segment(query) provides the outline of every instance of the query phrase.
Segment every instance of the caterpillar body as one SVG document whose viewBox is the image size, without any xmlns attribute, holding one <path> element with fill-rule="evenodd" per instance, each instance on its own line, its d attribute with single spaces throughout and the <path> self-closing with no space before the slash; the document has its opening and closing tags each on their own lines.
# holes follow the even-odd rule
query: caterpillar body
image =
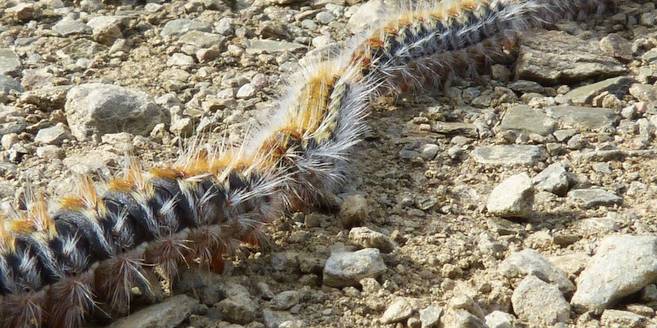
<svg viewBox="0 0 657 328">
<path fill-rule="evenodd" d="M 368 102 L 373 96 L 400 90 L 405 83 L 418 83 L 414 72 L 434 72 L 440 69 L 449 70 L 453 60 L 491 56 L 486 52 L 499 43 L 526 29 L 552 23 L 559 19 L 598 14 L 615 5 L 613 0 L 445 0 L 438 3 L 421 4 L 392 15 L 353 40 L 337 57 L 315 64 L 298 74 L 296 81 L 266 124 L 258 128 L 239 146 L 223 144 L 201 150 L 195 149 L 171 165 L 144 170 L 135 160 L 128 165 L 123 175 L 98 185 L 88 177 L 82 177 L 76 194 L 60 199 L 58 208 L 49 209 L 44 196 L 32 195 L 26 198 L 26 210 L 7 214 L 0 223 L 0 327 L 77 327 L 96 314 L 119 316 L 129 313 L 133 287 L 149 294 L 156 286 L 155 271 L 166 278 L 174 278 L 182 266 L 195 265 L 221 271 L 225 255 L 231 255 L 244 242 L 257 244 L 261 237 L 260 226 L 287 210 L 321 202 L 344 183 L 349 152 L 364 133 Z"/>
</svg>

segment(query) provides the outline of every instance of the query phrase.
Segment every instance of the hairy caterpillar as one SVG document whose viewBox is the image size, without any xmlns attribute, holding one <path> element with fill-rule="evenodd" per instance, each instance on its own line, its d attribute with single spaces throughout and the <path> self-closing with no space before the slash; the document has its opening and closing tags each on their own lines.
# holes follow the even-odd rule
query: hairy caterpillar
<svg viewBox="0 0 657 328">
<path fill-rule="evenodd" d="M 82 177 L 78 193 L 61 199 L 57 209 L 49 209 L 43 196 L 33 195 L 26 199 L 27 210 L 7 214 L 0 225 L 0 324 L 4 327 L 78 327 L 96 311 L 119 316 L 129 312 L 133 286 L 148 294 L 153 287 L 154 270 L 168 278 L 175 277 L 180 265 L 197 265 L 220 271 L 225 255 L 230 255 L 243 242 L 258 243 L 260 225 L 287 210 L 319 202 L 338 189 L 343 182 L 348 153 L 364 132 L 368 101 L 375 95 L 399 90 L 403 85 L 417 83 L 415 72 L 431 73 L 450 69 L 455 60 L 467 63 L 474 58 L 491 56 L 486 52 L 518 32 L 563 18 L 599 14 L 614 3 L 610 0 L 446 0 L 439 3 L 418 5 L 384 20 L 367 32 L 354 38 L 351 45 L 333 59 L 313 65 L 302 72 L 267 124 L 257 129 L 239 146 L 221 144 L 209 150 L 192 151 L 174 164 L 145 171 L 136 161 L 129 164 L 123 175 L 98 186 L 87 177 Z"/>
</svg>

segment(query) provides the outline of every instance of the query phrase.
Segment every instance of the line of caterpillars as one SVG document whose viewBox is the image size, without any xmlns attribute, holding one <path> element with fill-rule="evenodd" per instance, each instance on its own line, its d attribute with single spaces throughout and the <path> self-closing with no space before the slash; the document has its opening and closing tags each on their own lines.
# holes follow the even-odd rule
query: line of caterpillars
<svg viewBox="0 0 657 328">
<path fill-rule="evenodd" d="M 89 317 L 125 315 L 129 310 L 134 286 L 146 294 L 158 285 L 155 272 L 166 279 L 174 279 L 181 266 L 197 266 L 221 272 L 226 255 L 231 256 L 241 243 L 259 243 L 261 225 L 290 209 L 306 208 L 332 192 L 344 181 L 343 169 L 349 151 L 362 135 L 368 98 L 395 83 L 397 71 L 422 59 L 435 58 L 458 51 L 465 51 L 501 35 L 580 11 L 594 11 L 613 2 L 605 0 L 449 0 L 408 10 L 375 28 L 352 49 L 332 60 L 317 64 L 302 76 L 290 96 L 272 116 L 272 121 L 240 146 L 227 146 L 195 151 L 175 165 L 144 170 L 135 161 L 130 164 L 123 175 L 98 186 L 88 177 L 81 177 L 77 195 L 63 197 L 57 210 L 50 211 L 42 196 L 27 197 L 27 210 L 7 216 L 0 225 L 0 327 L 78 327 Z"/>
</svg>

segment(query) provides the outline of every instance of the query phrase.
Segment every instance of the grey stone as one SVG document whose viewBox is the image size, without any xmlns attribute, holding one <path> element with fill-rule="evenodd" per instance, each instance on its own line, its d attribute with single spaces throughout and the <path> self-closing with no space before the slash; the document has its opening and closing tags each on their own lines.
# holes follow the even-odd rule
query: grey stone
<svg viewBox="0 0 657 328">
<path fill-rule="evenodd" d="M 256 318 L 258 308 L 257 303 L 247 294 L 242 293 L 233 295 L 215 304 L 215 307 L 220 311 L 223 316 L 223 319 L 233 323 L 244 324 L 251 322 Z"/>
<path fill-rule="evenodd" d="M 236 98 L 241 99 L 247 99 L 251 98 L 255 96 L 257 91 L 253 84 L 249 83 L 245 84 L 239 88 L 236 94 Z"/>
<path fill-rule="evenodd" d="M 448 309 L 445 313 L 441 318 L 441 325 L 438 327 L 463 328 L 486 328 L 485 323 L 479 318 L 473 314 L 465 310 L 461 309 Z"/>
<path fill-rule="evenodd" d="M 475 148 L 471 154 L 475 161 L 481 164 L 500 166 L 523 165 L 532 165 L 544 160 L 546 158 L 546 154 L 543 148 L 533 145 L 496 145 L 492 146 L 480 146 Z"/>
<path fill-rule="evenodd" d="M 577 290 L 573 296 L 571 302 L 578 310 L 600 310 L 610 307 L 624 297 L 637 292 L 657 280 L 657 237 L 650 236 L 617 235 L 607 237 L 601 241 L 595 255 L 588 266 L 579 276 L 577 280 Z"/>
<path fill-rule="evenodd" d="M 563 293 L 569 293 L 575 290 L 574 284 L 568 279 L 568 275 L 552 264 L 538 252 L 532 249 L 526 249 L 519 252 L 514 252 L 499 265 L 499 270 L 504 276 L 511 277 L 527 275 L 533 275 L 558 286 Z"/>
<path fill-rule="evenodd" d="M 117 321 L 111 324 L 108 328 L 127 328 L 138 327 L 161 328 L 171 328 L 178 327 L 184 321 L 185 321 L 198 305 L 198 301 L 186 295 L 176 295 L 165 300 L 161 303 L 149 306 Z"/>
<path fill-rule="evenodd" d="M 649 319 L 646 317 L 626 311 L 607 309 L 609 310 L 604 310 L 600 319 L 601 322 L 604 327 L 617 328 L 641 328 L 645 327 Z"/>
<path fill-rule="evenodd" d="M 520 131 L 521 132 L 538 134 L 544 136 L 548 136 L 554 129 L 555 123 L 542 109 L 534 109 L 526 105 L 517 105 L 508 109 L 505 113 L 499 128 L 502 130 Z"/>
<path fill-rule="evenodd" d="M 619 118 L 617 112 L 611 109 L 589 107 L 573 106 L 553 106 L 547 108 L 547 113 L 561 124 L 562 128 L 573 128 L 589 130 L 598 130 L 615 124 Z"/>
<path fill-rule="evenodd" d="M 0 48 L 0 75 L 12 75 L 16 73 L 21 67 L 21 62 L 17 54 L 10 49 L 4 48 Z"/>
<path fill-rule="evenodd" d="M 14 79 L 8 76 L 0 74 L 0 102 L 2 102 L 5 97 L 9 95 L 12 91 L 21 94 L 24 90 L 20 83 Z"/>
<path fill-rule="evenodd" d="M 626 68 L 618 60 L 595 51 L 589 42 L 563 32 L 555 31 L 543 31 L 523 34 L 518 58 L 516 64 L 518 78 L 550 84 L 556 84 L 581 81 L 586 79 L 617 76 L 626 73 Z"/>
<path fill-rule="evenodd" d="M 531 326 L 551 326 L 558 323 L 564 323 L 568 321 L 570 317 L 570 306 L 561 293 L 556 285 L 549 284 L 533 275 L 528 275 L 519 284 L 514 291 L 511 298 L 513 309 L 520 319 L 528 321 Z"/>
<path fill-rule="evenodd" d="M 203 22 L 195 20 L 185 19 L 176 19 L 167 22 L 162 29 L 160 33 L 161 37 L 176 36 L 182 35 L 190 31 L 195 31 L 210 32 L 211 28 L 210 24 Z"/>
<path fill-rule="evenodd" d="M 414 310 L 410 302 L 404 298 L 398 298 L 392 303 L 388 306 L 380 319 L 381 323 L 386 324 L 400 322 L 408 318 L 413 314 Z"/>
<path fill-rule="evenodd" d="M 154 103 L 151 97 L 145 93 L 113 85 L 93 83 L 76 86 L 69 91 L 66 98 L 65 113 L 73 135 L 79 140 L 83 140 L 94 134 L 100 135 L 109 133 L 126 132 L 138 135 L 149 135 L 153 128 L 160 123 L 168 124 L 170 120 L 169 113 Z"/>
<path fill-rule="evenodd" d="M 640 101 L 643 101 L 649 103 L 653 103 L 657 102 L 657 86 L 648 85 L 644 84 L 633 84 L 629 90 L 630 94 Z M 0 71 L 1 74 L 1 68 Z"/>
<path fill-rule="evenodd" d="M 300 292 L 293 290 L 285 291 L 278 294 L 273 297 L 271 302 L 274 309 L 279 310 L 287 310 L 298 304 L 301 298 Z"/>
<path fill-rule="evenodd" d="M 506 179 L 494 188 L 488 198 L 486 207 L 489 213 L 495 215 L 503 217 L 526 217 L 530 215 L 533 209 L 534 191 L 530 177 L 525 173 L 521 173 L 512 176 Z"/>
<path fill-rule="evenodd" d="M 375 277 L 379 276 L 387 269 L 378 249 L 371 248 L 367 248 L 354 252 L 345 251 L 332 253 L 328 260 L 326 261 L 323 272 L 324 280 L 324 284 L 328 286 L 339 288 L 350 286 L 357 286 L 360 280 L 364 278 Z"/>
<path fill-rule="evenodd" d="M 188 44 L 194 46 L 198 48 L 209 48 L 215 46 L 220 47 L 223 43 L 226 38 L 222 35 L 199 31 L 194 30 L 186 33 L 179 38 L 179 42 L 184 44 Z"/>
<path fill-rule="evenodd" d="M 627 93 L 634 80 L 630 77 L 622 76 L 607 79 L 599 82 L 579 87 L 572 90 L 563 96 L 563 99 L 569 100 L 576 104 L 582 105 L 585 104 L 590 104 L 595 97 L 605 92 L 615 95 L 617 98 L 622 99 Z"/>
<path fill-rule="evenodd" d="M 515 317 L 511 314 L 505 312 L 499 311 L 494 311 L 485 316 L 485 322 L 488 328 L 515 328 Z"/>
<path fill-rule="evenodd" d="M 627 40 L 619 35 L 615 33 L 611 33 L 601 39 L 599 43 L 600 49 L 606 54 L 613 57 L 621 59 L 624 61 L 631 61 L 633 57 L 631 43 Z"/>
<path fill-rule="evenodd" d="M 532 179 L 536 189 L 549 192 L 561 196 L 565 196 L 568 191 L 570 184 L 570 178 L 565 166 L 561 163 L 553 163 L 542 171 Z"/>
<path fill-rule="evenodd" d="M 288 312 L 278 311 L 273 311 L 266 308 L 263 312 L 263 320 L 266 328 L 283 328 L 285 323 L 289 322 L 296 321 L 294 316 Z"/>
<path fill-rule="evenodd" d="M 79 20 L 69 18 L 65 17 L 55 24 L 51 29 L 61 36 L 67 36 L 79 34 L 87 34 L 92 32 L 92 29 L 86 24 Z"/>
<path fill-rule="evenodd" d="M 280 41 L 261 39 L 248 40 L 247 45 L 246 52 L 251 54 L 264 53 L 294 52 L 306 48 L 305 46 L 301 44 L 284 41 Z"/>
<path fill-rule="evenodd" d="M 323 24 L 328 24 L 334 21 L 335 19 L 335 15 L 334 15 L 329 11 L 321 11 L 323 12 L 319 12 L 315 17 L 315 19 L 319 22 Z"/>
<path fill-rule="evenodd" d="M 62 159 L 65 155 L 63 149 L 57 146 L 53 145 L 47 145 L 38 147 L 37 148 L 35 152 L 38 157 L 50 160 L 58 159 Z"/>
<path fill-rule="evenodd" d="M 57 123 L 57 124 L 51 127 L 42 129 L 39 130 L 34 140 L 38 143 L 43 144 L 47 144 L 60 145 L 64 139 L 70 139 L 71 135 L 65 125 L 61 123 Z"/>
<path fill-rule="evenodd" d="M 122 16 L 98 16 L 88 20 L 87 25 L 92 28 L 94 39 L 100 43 L 107 45 L 113 44 L 115 40 L 123 37 L 122 28 L 123 22 L 126 18 Z"/>
<path fill-rule="evenodd" d="M 622 203 L 622 198 L 615 194 L 611 192 L 602 189 L 596 188 L 589 189 L 578 189 L 572 190 L 567 194 L 569 199 L 585 208 L 593 208 L 601 206 L 608 206 L 617 205 Z"/>
<path fill-rule="evenodd" d="M 441 307 L 434 305 L 430 305 L 425 308 L 420 310 L 419 309 L 419 313 L 421 324 L 421 328 L 437 328 L 439 324 L 443 311 Z"/>
<path fill-rule="evenodd" d="M 509 84 L 508 87 L 512 90 L 516 92 L 523 93 L 541 93 L 544 91 L 544 87 L 538 83 L 533 81 L 522 80 L 518 80 Z"/>
<path fill-rule="evenodd" d="M 24 2 L 19 3 L 12 7 L 7 8 L 5 13 L 12 16 L 19 20 L 24 21 L 34 18 L 35 10 L 35 5 L 32 3 Z"/>
<path fill-rule="evenodd" d="M 428 160 L 433 160 L 436 156 L 440 148 L 438 145 L 434 144 L 426 144 L 422 146 L 420 150 L 420 155 L 423 159 Z"/>
</svg>

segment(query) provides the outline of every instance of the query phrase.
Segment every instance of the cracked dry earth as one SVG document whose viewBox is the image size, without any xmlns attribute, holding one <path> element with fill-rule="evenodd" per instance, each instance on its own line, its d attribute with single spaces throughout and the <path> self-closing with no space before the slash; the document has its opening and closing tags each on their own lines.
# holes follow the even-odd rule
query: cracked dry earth
<svg viewBox="0 0 657 328">
<path fill-rule="evenodd" d="M 655 185 L 657 162 L 657 11 L 653 1 L 621 1 L 616 13 L 583 23 L 564 21 L 547 29 L 524 33 L 506 62 L 490 66 L 476 79 L 453 79 L 447 86 L 376 101 L 370 119 L 371 131 L 355 151 L 350 183 L 336 199 L 338 210 L 290 214 L 269 225 L 270 246 L 265 249 L 245 248 L 221 275 L 187 271 L 157 299 L 137 299 L 134 314 L 111 323 L 112 327 L 552 327 L 657 327 L 657 189 Z M 310 58 L 332 52 L 338 44 L 377 18 L 377 11 L 390 5 L 379 1 L 338 0 L 172 1 L 6 1 L 0 2 L 0 129 L 1 138 L 0 195 L 8 205 L 21 197 L 27 183 L 54 196 L 70 191 L 74 174 L 89 173 L 98 178 L 118 172 L 127 154 L 135 155 L 148 166 L 175 159 L 188 137 L 203 135 L 209 143 L 224 136 L 239 141 L 246 128 L 276 103 L 276 98 L 285 88 L 284 79 Z M 90 101 L 90 97 L 114 97 L 125 105 L 108 114 Z M 88 111 L 102 113 L 92 119 Z"/>
</svg>

